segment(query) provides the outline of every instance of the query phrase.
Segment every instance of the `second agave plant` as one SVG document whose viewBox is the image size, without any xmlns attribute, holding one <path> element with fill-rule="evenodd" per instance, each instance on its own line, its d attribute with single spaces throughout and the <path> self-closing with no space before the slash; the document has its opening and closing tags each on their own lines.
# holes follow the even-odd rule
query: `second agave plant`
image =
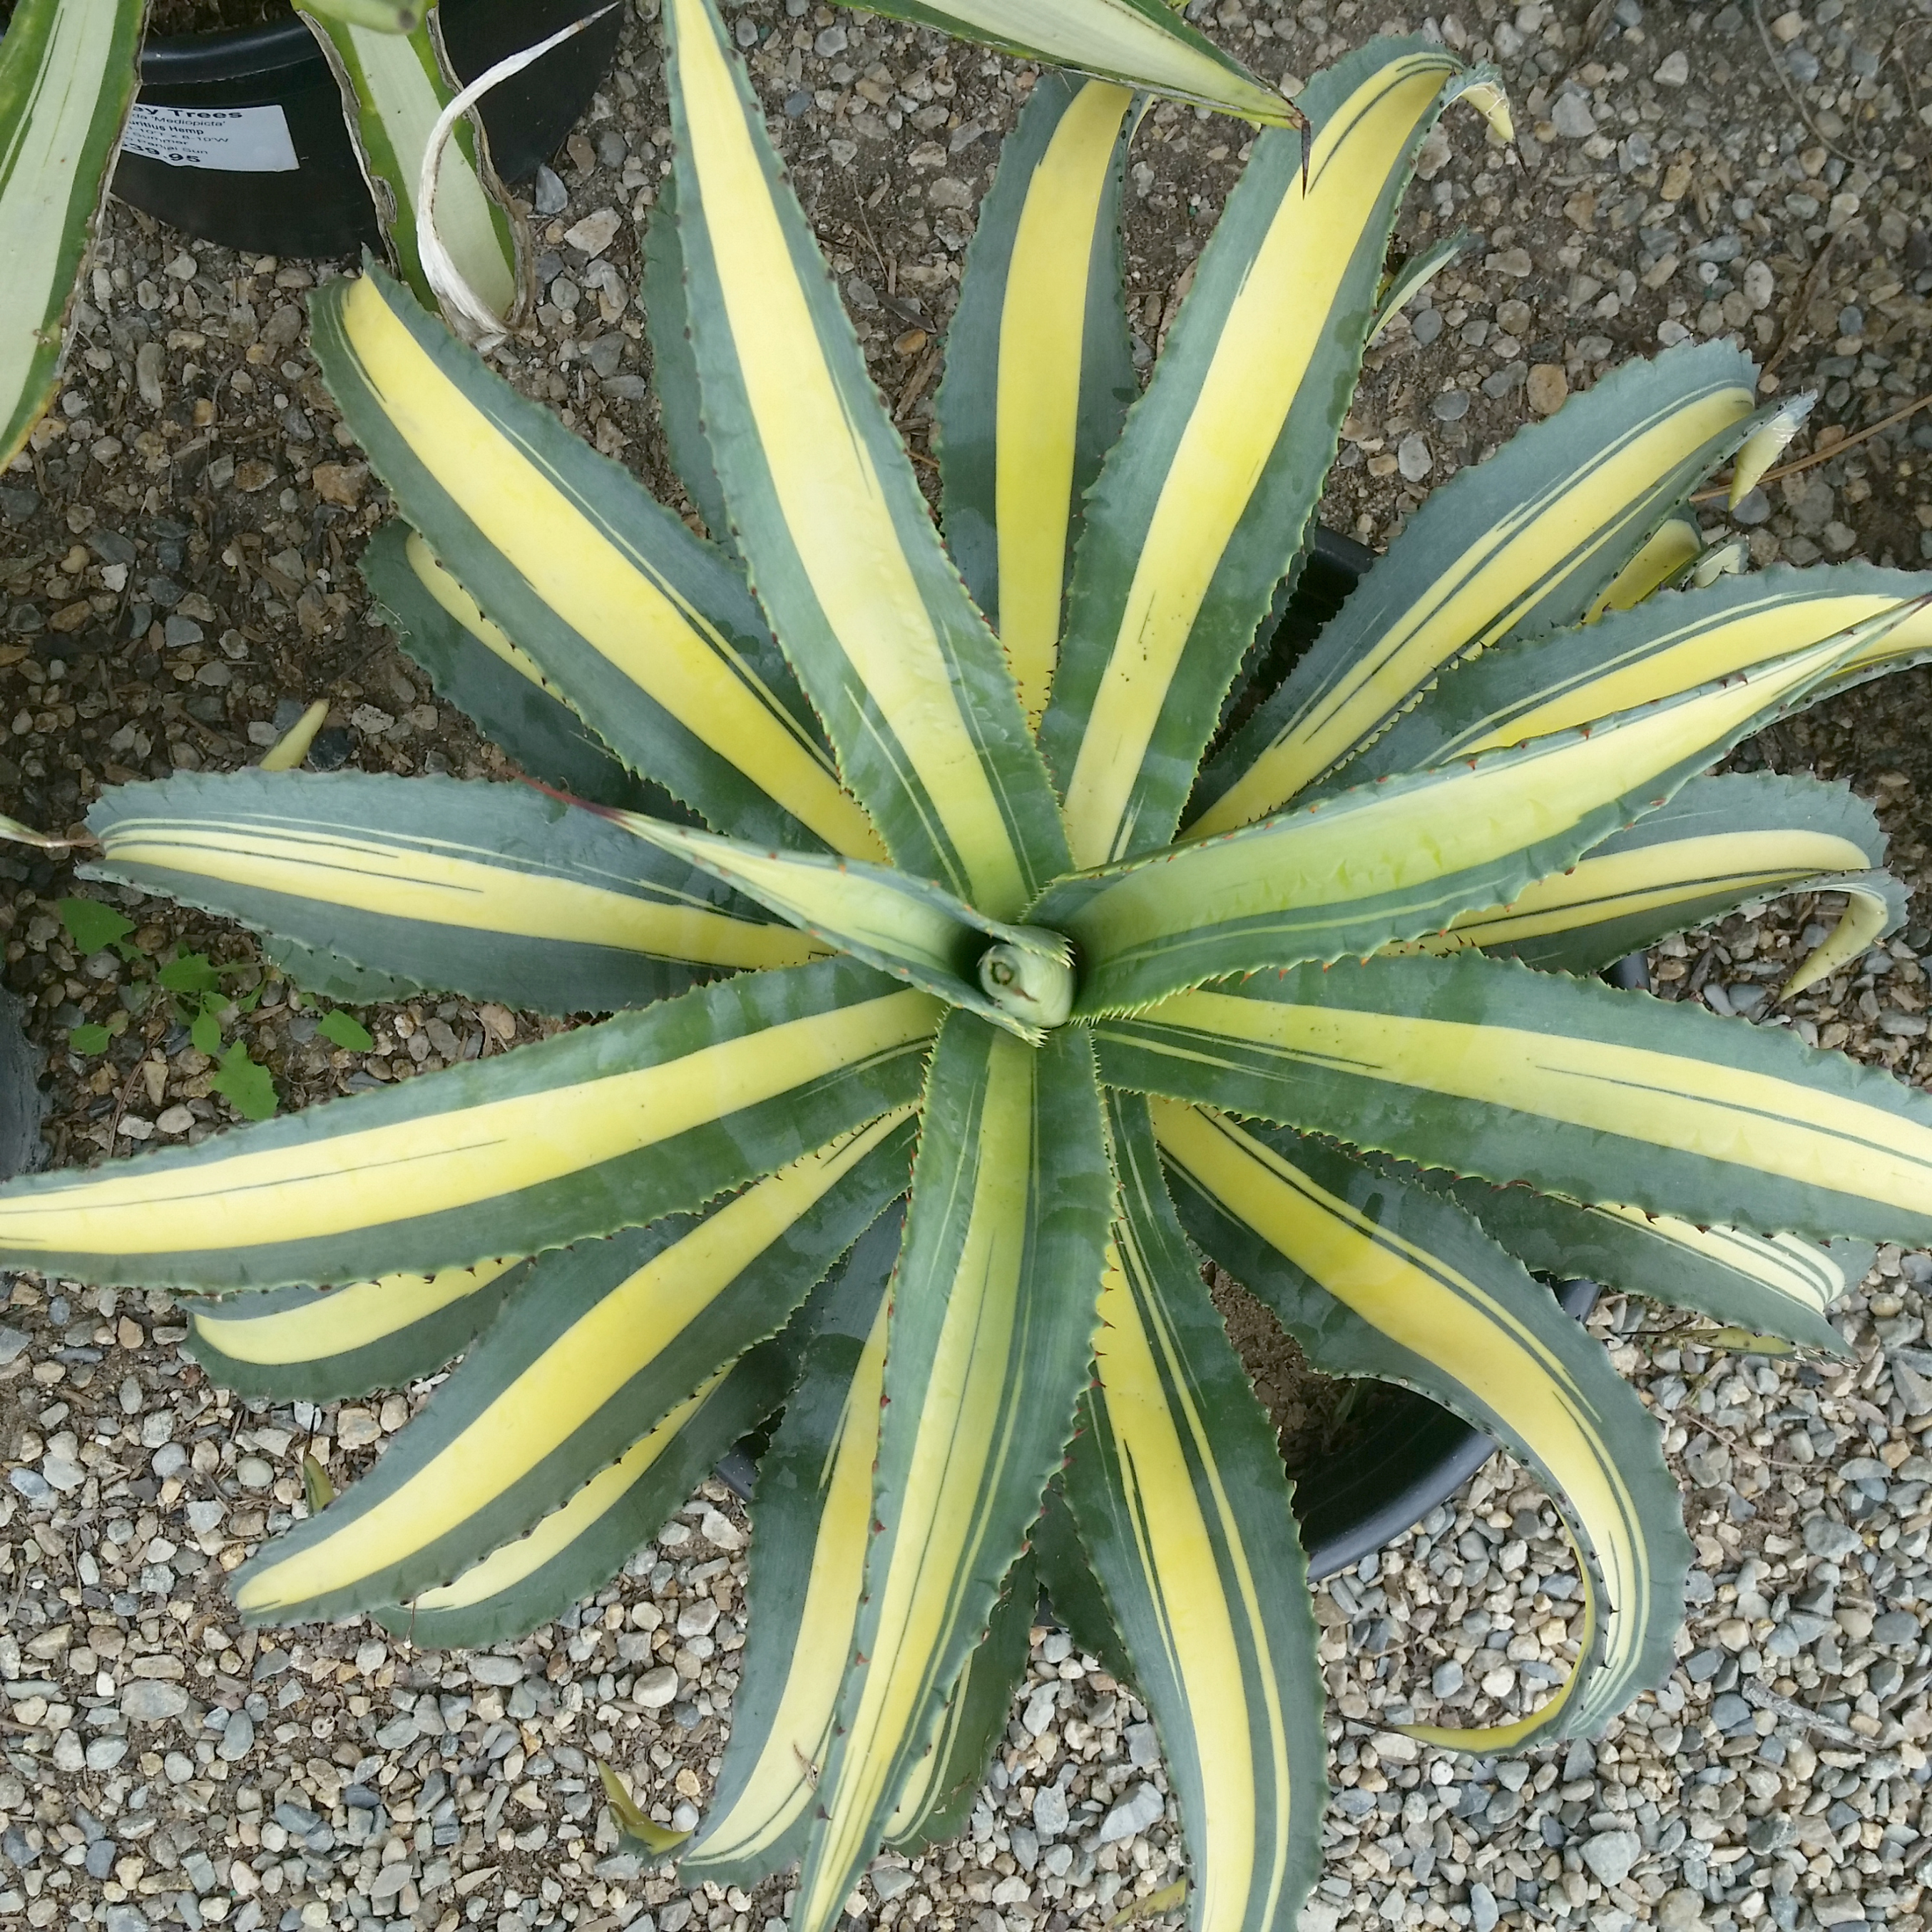
<svg viewBox="0 0 1932 1932">
<path fill-rule="evenodd" d="M 1676 928 L 1786 890 L 1842 892 L 1846 911 L 1809 974 L 1861 950 L 1901 913 L 1871 813 L 1840 786 L 1707 772 L 1766 719 L 1932 650 L 1923 580 L 1856 565 L 1696 581 L 1688 496 L 1724 464 L 1746 489 L 1791 426 L 1728 344 L 1688 346 L 1622 369 L 1432 496 L 1286 677 L 1262 678 L 1253 646 L 1301 550 L 1364 351 L 1390 300 L 1384 253 L 1416 148 L 1457 95 L 1501 118 L 1492 82 L 1424 42 L 1377 42 L 1314 80 L 1307 126 L 1260 133 L 1144 394 L 1136 392 L 1124 304 L 1117 200 L 1134 98 L 1112 82 L 1042 74 L 1003 156 L 968 258 L 937 408 L 942 541 L 710 0 L 665 0 L 676 173 L 650 230 L 644 288 L 670 447 L 709 541 L 505 384 L 375 268 L 316 296 L 315 351 L 401 514 L 363 560 L 410 651 L 538 784 L 255 772 L 122 788 L 94 808 L 100 875 L 242 920 L 291 974 L 341 998 L 440 989 L 596 1021 L 506 1054 L 169 1152 L 0 1190 L 0 1258 L 65 1276 L 180 1290 L 208 1372 L 251 1394 L 321 1400 L 454 1370 L 367 1476 L 259 1552 L 233 1582 L 254 1621 L 373 1616 L 429 1644 L 512 1637 L 604 1587 L 730 1444 L 774 1418 L 752 1507 L 748 1643 L 718 1786 L 694 1837 L 623 1803 L 629 1826 L 692 1876 L 746 1883 L 800 1860 L 796 1924 L 825 1932 L 879 1848 L 927 1844 L 963 1820 L 1021 1678 L 1039 1588 L 1146 1700 L 1180 1800 L 1203 1932 L 1284 1926 L 1320 1868 L 1322 1690 L 1305 1573 L 1276 1441 L 1202 1283 L 1204 1256 L 1253 1288 L 1325 1370 L 1408 1384 L 1492 1433 L 1562 1498 L 1582 1574 L 1570 1678 L 1504 1724 L 1424 1736 L 1486 1750 L 1596 1727 L 1669 1666 L 1688 1554 L 1674 1486 L 1642 1404 L 1528 1270 L 1591 1276 L 1817 1350 L 1838 1346 L 1824 1312 L 1880 1240 L 1932 1241 L 1932 1105 L 1792 1036 L 1600 984 L 1598 968 Z"/>
</svg>

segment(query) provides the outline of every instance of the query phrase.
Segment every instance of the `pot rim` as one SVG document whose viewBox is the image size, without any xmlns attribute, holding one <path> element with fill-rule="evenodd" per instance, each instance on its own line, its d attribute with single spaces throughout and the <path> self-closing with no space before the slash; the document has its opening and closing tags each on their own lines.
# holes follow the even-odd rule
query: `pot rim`
<svg viewBox="0 0 1932 1932">
<path fill-rule="evenodd" d="M 144 86 L 231 81 L 278 73 L 323 61 L 321 50 L 302 20 L 292 15 L 289 19 L 185 35 L 149 36 L 144 40 L 140 58 L 140 78 Z"/>
<path fill-rule="evenodd" d="M 144 40 L 139 64 L 142 86 L 204 85 L 269 76 L 308 66 L 325 66 L 322 52 L 302 19 L 293 16 L 246 26 L 182 35 L 148 36 Z M 592 12 L 602 0 L 580 0 L 579 16 Z M 446 4 L 462 4 L 464 0 L 446 0 Z"/>
</svg>

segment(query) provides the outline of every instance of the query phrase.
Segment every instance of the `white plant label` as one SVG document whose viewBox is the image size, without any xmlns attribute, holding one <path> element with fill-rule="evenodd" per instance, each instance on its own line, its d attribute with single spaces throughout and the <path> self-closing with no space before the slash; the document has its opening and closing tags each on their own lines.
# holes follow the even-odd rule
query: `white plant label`
<svg viewBox="0 0 1932 1932">
<path fill-rule="evenodd" d="M 178 108 L 141 103 L 133 106 L 122 140 L 122 151 L 174 166 L 235 172 L 289 172 L 299 167 L 283 109 L 278 105 L 220 108 Z"/>
</svg>

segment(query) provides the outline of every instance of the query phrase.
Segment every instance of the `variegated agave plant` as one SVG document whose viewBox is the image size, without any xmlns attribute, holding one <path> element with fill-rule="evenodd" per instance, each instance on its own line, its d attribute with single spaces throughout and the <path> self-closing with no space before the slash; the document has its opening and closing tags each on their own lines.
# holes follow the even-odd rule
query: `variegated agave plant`
<svg viewBox="0 0 1932 1932">
<path fill-rule="evenodd" d="M 604 1020 L 510 1053 L 103 1170 L 34 1178 L 0 1192 L 0 1244 L 10 1264 L 200 1293 L 192 1346 L 213 1373 L 254 1394 L 327 1398 L 458 1366 L 368 1474 L 237 1573 L 238 1604 L 258 1621 L 370 1614 L 426 1642 L 481 1644 L 521 1632 L 602 1586 L 730 1444 L 780 1410 L 754 1501 L 749 1643 L 722 1781 L 684 1870 L 743 1882 L 802 1856 L 796 1922 L 823 1932 L 879 1846 L 926 1842 L 962 1817 L 1021 1673 L 1038 1576 L 1154 1711 L 1194 1853 L 1194 1923 L 1222 1932 L 1282 1924 L 1318 1868 L 1324 1733 L 1306 1575 L 1275 1441 L 1203 1288 L 1196 1244 L 1264 1298 L 1324 1369 L 1411 1384 L 1492 1432 L 1564 1498 L 1585 1578 L 1576 1670 L 1540 1709 L 1502 1729 L 1441 1734 L 1484 1750 L 1599 1724 L 1668 1664 L 1688 1551 L 1655 1428 L 1599 1348 L 1525 1269 L 1590 1276 L 1826 1349 L 1825 1306 L 1861 1261 L 1830 1239 L 1932 1240 L 1932 1107 L 1900 1085 L 1793 1038 L 1600 984 L 1594 968 L 1672 928 L 1786 890 L 1842 890 L 1850 909 L 1814 972 L 1870 941 L 1899 910 L 1870 814 L 1838 787 L 1700 772 L 1764 718 L 1932 646 L 1918 579 L 1850 566 L 1648 592 L 1682 566 L 1686 495 L 1728 459 L 1744 487 L 1787 424 L 1722 344 L 1634 364 L 1435 495 L 1282 682 L 1222 734 L 1270 604 L 1293 571 L 1379 301 L 1391 217 L 1416 146 L 1450 97 L 1492 86 L 1430 44 L 1378 42 L 1316 79 L 1302 99 L 1313 133 L 1261 133 L 1144 395 L 1135 400 L 1115 222 L 1130 92 L 1044 74 L 1006 151 L 970 254 L 939 401 L 945 550 L 709 0 L 668 0 L 676 190 L 652 226 L 646 292 L 670 440 L 710 543 L 498 380 L 376 272 L 319 294 L 314 340 L 343 409 L 408 517 L 370 546 L 368 574 L 419 662 L 553 793 L 512 784 L 253 772 L 124 788 L 97 808 L 101 874 L 246 921 L 297 976 L 345 996 L 432 987 Z"/>
</svg>

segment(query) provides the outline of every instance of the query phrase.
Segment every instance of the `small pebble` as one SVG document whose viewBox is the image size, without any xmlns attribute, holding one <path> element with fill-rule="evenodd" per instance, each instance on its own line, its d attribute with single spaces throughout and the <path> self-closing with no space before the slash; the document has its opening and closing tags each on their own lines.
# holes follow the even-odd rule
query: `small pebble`
<svg viewBox="0 0 1932 1932">
<path fill-rule="evenodd" d="M 1557 133 L 1568 140 L 1581 140 L 1596 133 L 1596 123 L 1585 95 L 1567 88 L 1558 95 L 1551 111 L 1551 118 Z"/>
<path fill-rule="evenodd" d="M 1530 406 L 1539 416 L 1554 415 L 1567 399 L 1569 392 L 1567 376 L 1560 364 L 1540 363 L 1530 366 L 1525 382 L 1526 398 Z"/>
</svg>

